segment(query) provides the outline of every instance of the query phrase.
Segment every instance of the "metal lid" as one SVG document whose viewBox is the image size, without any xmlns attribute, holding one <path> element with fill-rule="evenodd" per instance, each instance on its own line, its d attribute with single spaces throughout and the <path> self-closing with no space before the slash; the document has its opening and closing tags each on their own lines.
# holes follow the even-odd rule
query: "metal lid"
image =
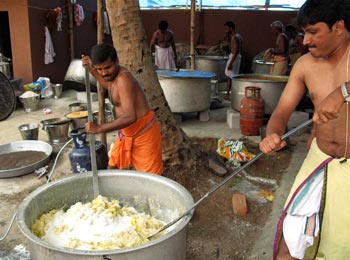
<svg viewBox="0 0 350 260">
<path fill-rule="evenodd" d="M 4 120 L 10 116 L 15 109 L 16 107 L 16 97 L 15 90 L 8 78 L 1 72 L 0 73 L 0 121 Z"/>
</svg>

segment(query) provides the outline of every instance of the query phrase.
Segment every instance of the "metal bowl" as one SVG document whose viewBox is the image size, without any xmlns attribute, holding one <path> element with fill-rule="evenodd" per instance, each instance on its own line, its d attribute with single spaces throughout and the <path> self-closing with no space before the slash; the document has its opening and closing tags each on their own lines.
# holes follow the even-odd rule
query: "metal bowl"
<svg viewBox="0 0 350 260">
<path fill-rule="evenodd" d="M 53 149 L 51 145 L 45 142 L 34 140 L 27 140 L 25 141 L 19 141 L 6 144 L 0 145 L 0 155 L 5 154 L 24 151 L 35 151 L 44 152 L 46 155 L 46 157 L 36 162 L 26 166 L 18 168 L 6 170 L 0 170 L 0 178 L 7 178 L 20 176 L 28 174 L 41 167 L 47 164 L 49 160 Z"/>
</svg>

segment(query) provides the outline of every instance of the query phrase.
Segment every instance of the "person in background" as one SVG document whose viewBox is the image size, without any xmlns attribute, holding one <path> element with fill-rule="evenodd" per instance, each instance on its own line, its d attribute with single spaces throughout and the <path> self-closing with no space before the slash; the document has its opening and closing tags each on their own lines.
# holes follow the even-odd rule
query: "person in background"
<svg viewBox="0 0 350 260">
<path fill-rule="evenodd" d="M 274 63 L 271 67 L 270 74 L 275 75 L 286 75 L 287 71 L 289 58 L 288 57 L 288 50 L 289 44 L 287 35 L 284 32 L 284 26 L 282 22 L 280 21 L 273 21 L 270 26 L 272 33 L 275 34 L 276 38 L 275 46 L 276 47 L 267 49 L 265 53 L 265 57 L 271 55 L 273 58 L 273 63 Z"/>
<path fill-rule="evenodd" d="M 297 30 L 295 25 L 290 24 L 285 27 L 286 33 L 289 38 L 289 57 L 291 65 L 293 66 L 298 58 L 302 55 L 306 53 L 307 51 L 306 47 L 303 44 L 303 34 L 299 33 Z"/>
<path fill-rule="evenodd" d="M 216 44 L 212 46 L 206 51 L 205 55 L 222 56 L 227 56 L 230 54 L 231 50 L 231 40 L 233 32 L 234 29 L 232 28 L 233 24 L 233 22 L 232 21 L 228 21 L 224 23 L 224 35 L 222 40 L 221 40 Z"/>
<path fill-rule="evenodd" d="M 228 60 L 226 66 L 225 70 L 225 74 L 227 77 L 227 81 L 226 94 L 224 97 L 225 99 L 229 99 L 230 95 L 231 86 L 232 84 L 231 77 L 239 73 L 242 56 L 241 55 L 242 41 L 240 36 L 236 31 L 235 27 L 235 23 L 231 21 L 225 23 L 226 24 L 224 25 L 231 29 L 229 29 L 231 37 L 230 42 L 230 52 Z"/>
<path fill-rule="evenodd" d="M 91 133 L 95 134 L 116 131 L 118 134 L 114 144 L 110 151 L 109 168 L 128 169 L 131 165 L 136 171 L 147 172 L 157 174 L 162 174 L 163 170 L 162 154 L 161 135 L 159 126 L 154 114 L 150 109 L 142 86 L 132 73 L 125 68 L 119 65 L 119 61 L 116 50 L 112 45 L 106 44 L 98 44 L 93 47 L 91 51 L 91 58 L 88 56 L 82 56 L 82 66 L 89 66 L 89 71 L 101 84 L 108 92 L 109 98 L 115 109 L 116 119 L 111 122 L 99 125 L 94 122 L 87 122 L 85 126 L 87 133 Z"/>
<path fill-rule="evenodd" d="M 160 69 L 176 69 L 177 59 L 177 55 L 175 42 L 174 37 L 174 33 L 168 29 L 168 22 L 165 20 L 161 20 L 159 23 L 159 29 L 154 32 L 150 43 L 151 53 L 155 52 L 155 65 Z"/>
<path fill-rule="evenodd" d="M 350 259 L 350 241 L 349 236 L 350 214 L 346 207 L 350 200 L 350 113 L 349 108 L 350 94 L 350 0 L 307 0 L 300 9 L 297 16 L 298 24 L 305 32 L 303 43 L 308 48 L 309 52 L 300 57 L 293 67 L 287 84 L 274 111 L 267 125 L 266 136 L 259 145 L 261 151 L 268 154 L 278 150 L 285 146 L 286 142 L 281 140 L 281 136 L 285 131 L 289 118 L 307 89 L 314 105 L 313 126 L 307 145 L 309 151 L 296 177 L 281 217 L 278 223 L 273 254 L 275 260 L 298 259 Z"/>
</svg>

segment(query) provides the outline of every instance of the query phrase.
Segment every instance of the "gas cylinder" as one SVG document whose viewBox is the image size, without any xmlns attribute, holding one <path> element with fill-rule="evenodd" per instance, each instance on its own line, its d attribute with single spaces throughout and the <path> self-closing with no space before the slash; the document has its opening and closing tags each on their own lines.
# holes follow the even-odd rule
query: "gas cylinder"
<svg viewBox="0 0 350 260">
<path fill-rule="evenodd" d="M 71 130 L 70 134 L 73 139 L 74 145 L 69 153 L 69 157 L 73 173 L 81 173 L 93 170 L 92 169 L 91 159 L 90 152 L 90 147 L 86 141 L 87 134 L 85 131 L 85 127 L 81 127 Z M 97 170 L 107 169 L 108 163 L 108 156 L 106 148 L 102 142 L 96 140 L 95 145 Z"/>
<path fill-rule="evenodd" d="M 260 135 L 260 127 L 263 126 L 265 112 L 264 111 L 264 102 L 260 95 L 261 88 L 253 86 L 245 87 L 245 97 L 241 100 L 240 113 L 240 128 L 243 135 L 253 136 Z"/>
</svg>

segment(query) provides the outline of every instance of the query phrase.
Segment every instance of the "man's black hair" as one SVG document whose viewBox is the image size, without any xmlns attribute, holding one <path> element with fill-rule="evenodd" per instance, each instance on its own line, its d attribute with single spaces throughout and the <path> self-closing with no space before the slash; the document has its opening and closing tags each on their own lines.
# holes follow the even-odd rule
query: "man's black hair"
<svg viewBox="0 0 350 260">
<path fill-rule="evenodd" d="M 337 21 L 344 20 L 344 23 L 347 30 L 350 31 L 350 0 L 307 0 L 302 6 L 299 11 L 297 17 L 298 26 L 305 27 L 308 25 L 313 25 L 319 22 L 323 22 L 327 24 L 330 30 Z"/>
<path fill-rule="evenodd" d="M 110 44 L 104 43 L 96 45 L 91 49 L 91 58 L 93 65 L 100 64 L 104 62 L 109 58 L 114 62 L 116 61 L 118 56 L 117 55 L 116 49 Z"/>
<path fill-rule="evenodd" d="M 161 20 L 159 23 L 159 29 L 162 31 L 164 31 L 168 29 L 168 22 L 165 20 Z"/>
<path fill-rule="evenodd" d="M 228 21 L 226 22 L 225 22 L 224 26 L 227 26 L 233 29 L 234 31 L 235 29 L 235 23 L 232 21 Z"/>
</svg>

